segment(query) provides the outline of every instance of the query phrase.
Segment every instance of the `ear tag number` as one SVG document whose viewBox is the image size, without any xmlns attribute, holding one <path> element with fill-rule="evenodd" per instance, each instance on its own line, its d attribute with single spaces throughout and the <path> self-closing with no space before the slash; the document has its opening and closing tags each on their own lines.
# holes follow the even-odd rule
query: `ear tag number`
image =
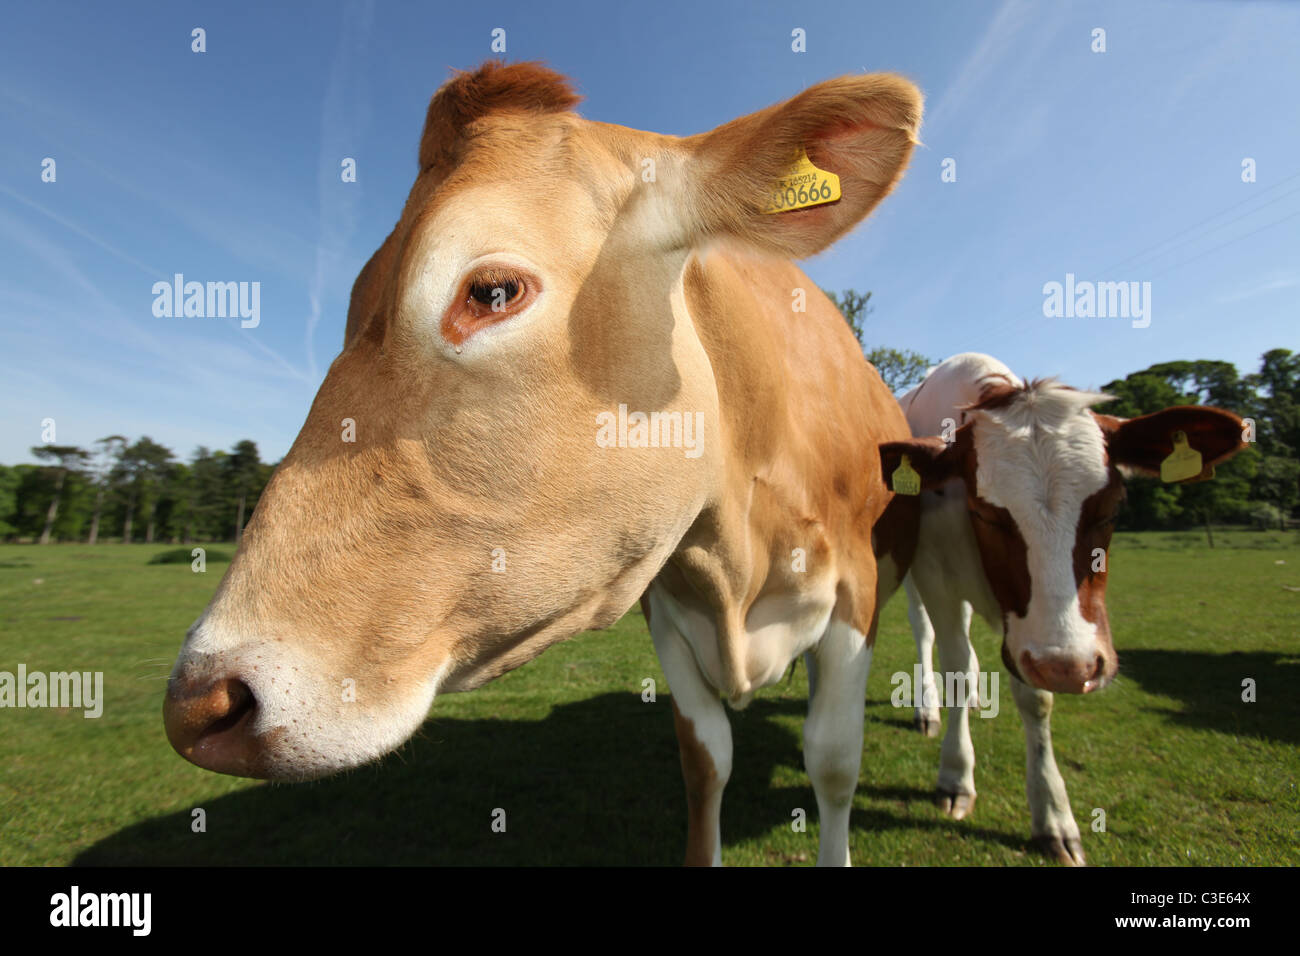
<svg viewBox="0 0 1300 956">
<path fill-rule="evenodd" d="M 912 468 L 909 456 L 902 454 L 900 464 L 892 475 L 892 490 L 896 493 L 906 495 L 919 495 L 921 490 L 921 480 L 919 474 Z"/>
<path fill-rule="evenodd" d="M 821 205 L 838 201 L 841 197 L 840 179 L 837 175 L 820 169 L 811 162 L 805 150 L 801 149 L 792 168 L 773 184 L 764 204 L 760 210 L 762 214 L 768 215 Z"/>
<path fill-rule="evenodd" d="M 1186 434 L 1182 431 L 1173 432 L 1172 438 L 1174 447 L 1171 455 L 1162 461 L 1160 471 L 1162 482 L 1172 483 L 1200 477 L 1203 472 L 1202 456 L 1200 452 L 1190 447 Z"/>
</svg>

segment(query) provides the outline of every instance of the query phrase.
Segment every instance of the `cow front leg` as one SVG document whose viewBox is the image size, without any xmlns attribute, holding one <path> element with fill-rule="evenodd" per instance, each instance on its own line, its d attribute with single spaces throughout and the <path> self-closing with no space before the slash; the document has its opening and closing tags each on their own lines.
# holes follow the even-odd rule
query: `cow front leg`
<svg viewBox="0 0 1300 956">
<path fill-rule="evenodd" d="M 977 694 L 978 661 L 969 637 L 971 606 L 964 602 L 948 602 L 930 610 L 938 638 L 943 697 L 950 712 L 942 746 L 937 788 L 937 802 L 945 814 L 956 820 L 962 819 L 972 812 L 976 797 L 974 776 L 975 756 L 970 734 L 968 703 L 974 703 L 973 695 Z"/>
<path fill-rule="evenodd" d="M 939 700 L 932 665 L 933 649 L 935 641 L 935 633 L 924 604 L 910 574 L 903 580 L 908 603 L 908 616 L 917 650 L 917 658 L 921 671 L 921 685 L 915 707 L 914 726 L 927 737 L 938 737 L 941 727 Z"/>
<path fill-rule="evenodd" d="M 804 758 L 818 804 L 820 837 L 817 864 L 821 866 L 850 866 L 848 837 L 850 815 L 861 763 L 866 683 L 871 659 L 871 648 L 867 646 L 865 635 L 843 622 L 833 620 L 812 652 L 810 675 L 815 689 L 810 698 L 809 712 L 804 724 Z"/>
<path fill-rule="evenodd" d="M 678 738 L 688 811 L 686 866 L 721 866 L 720 816 L 722 796 L 732 768 L 732 740 L 730 726 L 717 690 L 710 686 L 700 671 L 690 647 L 661 606 L 656 607 L 652 600 L 653 614 L 650 618 L 650 628 L 657 654 L 671 691 L 675 730 Z"/>
<path fill-rule="evenodd" d="M 1026 742 L 1026 792 L 1031 811 L 1033 841 L 1044 853 L 1067 865 L 1085 865 L 1079 830 L 1071 810 L 1065 784 L 1055 761 L 1051 737 L 1050 718 L 1053 705 L 1053 693 L 1035 688 L 1012 676 L 1011 680 L 1013 697 L 1025 728 Z"/>
</svg>

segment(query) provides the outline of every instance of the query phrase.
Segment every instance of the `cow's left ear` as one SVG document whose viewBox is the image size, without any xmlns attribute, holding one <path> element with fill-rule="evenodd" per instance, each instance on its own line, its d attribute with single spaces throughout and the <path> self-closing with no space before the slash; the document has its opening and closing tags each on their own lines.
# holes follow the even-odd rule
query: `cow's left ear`
<svg viewBox="0 0 1300 956">
<path fill-rule="evenodd" d="M 840 77 L 811 87 L 791 99 L 682 141 L 687 148 L 685 213 L 693 220 L 685 224 L 691 244 L 728 237 L 789 257 L 800 258 L 814 254 L 834 242 L 865 217 L 899 180 L 906 166 L 919 131 L 924 99 L 912 82 L 891 73 Z M 833 181 L 825 173 L 838 177 L 838 199 L 834 199 Z M 803 152 L 815 170 L 797 164 Z"/>
<path fill-rule="evenodd" d="M 1132 419 L 1123 419 L 1094 413 L 1106 438 L 1111 463 L 1130 467 L 1146 474 L 1160 475 L 1161 464 L 1174 450 L 1173 436 L 1180 431 L 1186 435 L 1189 447 L 1201 453 L 1204 467 L 1212 466 L 1228 460 L 1245 447 L 1243 439 L 1244 423 L 1240 417 L 1228 411 L 1204 406 L 1177 406 Z"/>
</svg>

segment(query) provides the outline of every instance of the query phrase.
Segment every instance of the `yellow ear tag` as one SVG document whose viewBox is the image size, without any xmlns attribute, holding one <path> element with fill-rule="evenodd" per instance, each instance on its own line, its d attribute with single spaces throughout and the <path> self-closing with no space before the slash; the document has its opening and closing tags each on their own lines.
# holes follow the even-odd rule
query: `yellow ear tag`
<svg viewBox="0 0 1300 956">
<path fill-rule="evenodd" d="M 896 493 L 906 495 L 919 495 L 921 490 L 921 480 L 919 475 L 911 466 L 909 456 L 902 454 L 900 464 L 892 475 L 892 490 Z"/>
<path fill-rule="evenodd" d="M 772 190 L 760 212 L 766 215 L 806 208 L 838 201 L 841 197 L 840 179 L 837 175 L 820 169 L 811 162 L 805 150 L 801 149 L 793 167 L 772 185 Z"/>
<path fill-rule="evenodd" d="M 1202 454 L 1189 446 L 1187 437 L 1183 431 L 1176 431 L 1172 436 L 1174 448 L 1172 453 L 1161 464 L 1160 473 L 1162 481 L 1166 483 L 1173 483 L 1200 476 L 1203 470 Z"/>
</svg>

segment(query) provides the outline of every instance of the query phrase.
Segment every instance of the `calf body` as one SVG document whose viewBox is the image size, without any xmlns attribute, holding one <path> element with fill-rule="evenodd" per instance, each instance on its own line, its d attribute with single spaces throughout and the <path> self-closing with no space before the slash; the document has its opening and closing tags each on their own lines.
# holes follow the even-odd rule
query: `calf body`
<svg viewBox="0 0 1300 956">
<path fill-rule="evenodd" d="M 1107 397 L 1050 382 L 1025 383 L 996 358 L 967 352 L 944 361 L 900 401 L 914 436 L 941 436 L 882 446 L 885 473 L 891 474 L 906 454 L 924 482 L 915 527 L 915 552 L 905 584 L 922 673 L 921 699 L 917 701 L 917 725 L 928 733 L 938 733 L 939 695 L 930 661 L 936 641 L 944 674 L 962 674 L 965 687 L 976 687 L 979 665 L 968 635 L 973 611 L 1003 636 L 1002 658 L 1027 735 L 1027 788 L 1034 838 L 1048 853 L 1067 864 L 1085 861 L 1079 833 L 1053 753 L 1050 723 L 1054 692 L 1090 693 L 1105 687 L 1119 669 L 1104 601 L 1110 536 L 1123 494 L 1120 465 L 1152 474 L 1174 447 L 1173 436 L 1182 431 L 1201 449 L 1207 468 L 1232 456 L 1241 446 L 1241 419 L 1221 410 L 1186 405 L 1128 421 L 1093 413 L 1089 407 Z M 956 819 L 967 815 L 975 804 L 974 761 L 967 700 L 945 701 L 953 709 L 942 748 L 938 787 L 942 807 Z M 895 580 L 903 568 L 882 568 L 882 579 Z"/>
</svg>

